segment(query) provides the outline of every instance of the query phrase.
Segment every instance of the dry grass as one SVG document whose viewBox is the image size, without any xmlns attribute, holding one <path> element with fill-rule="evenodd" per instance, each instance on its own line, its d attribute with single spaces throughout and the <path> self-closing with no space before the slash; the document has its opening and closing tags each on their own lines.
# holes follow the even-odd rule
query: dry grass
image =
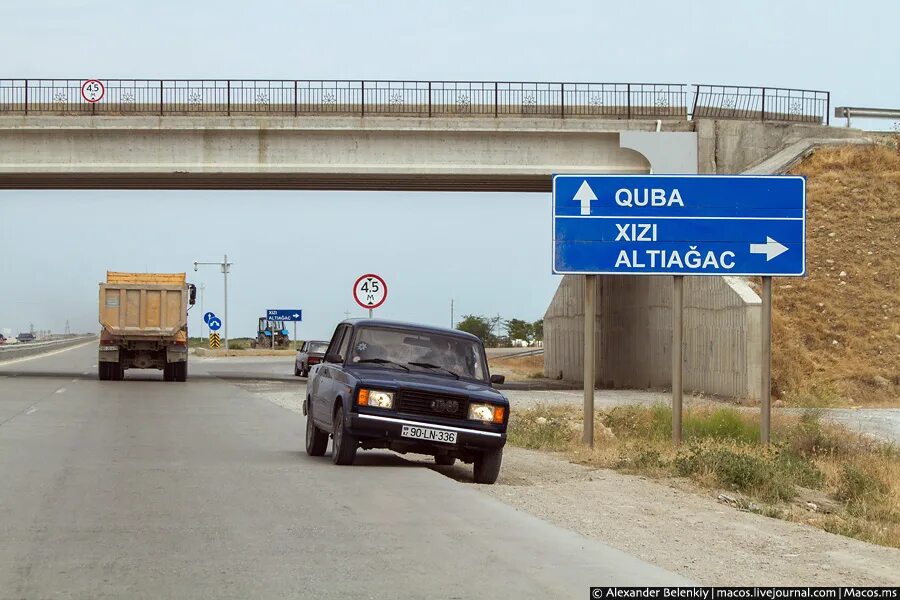
<svg viewBox="0 0 900 600">
<path fill-rule="evenodd" d="M 684 414 L 684 444 L 678 449 L 671 444 L 671 410 L 662 404 L 650 407 L 624 406 L 598 412 L 595 424 L 596 448 L 588 451 L 580 441 L 581 411 L 573 406 L 540 407 L 511 413 L 509 442 L 522 447 L 565 453 L 573 462 L 661 478 L 684 477 L 700 488 L 724 492 L 732 498 L 731 503 L 738 508 L 778 518 L 811 524 L 826 530 L 886 546 L 900 547 L 900 450 L 879 444 L 835 425 L 820 422 L 816 415 L 796 416 L 777 415 L 772 430 L 778 434 L 769 448 L 756 444 L 759 432 L 755 417 L 730 407 L 701 406 L 688 408 Z"/>
<path fill-rule="evenodd" d="M 519 381 L 543 377 L 544 361 L 544 355 L 534 355 L 514 358 L 505 358 L 495 357 L 489 359 L 489 367 L 492 374 L 502 374 L 506 376 L 507 380 L 514 381 Z"/>
<path fill-rule="evenodd" d="M 775 280 L 773 392 L 791 405 L 896 405 L 900 402 L 900 150 L 885 144 L 867 147 L 851 146 L 819 150 L 791 172 L 807 176 L 807 278 Z"/>
</svg>

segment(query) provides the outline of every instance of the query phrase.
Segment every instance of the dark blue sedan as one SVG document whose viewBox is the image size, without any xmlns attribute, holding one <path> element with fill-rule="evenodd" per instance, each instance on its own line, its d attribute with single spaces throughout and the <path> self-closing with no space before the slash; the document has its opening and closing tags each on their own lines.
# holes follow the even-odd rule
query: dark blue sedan
<svg viewBox="0 0 900 600">
<path fill-rule="evenodd" d="M 337 326 L 316 376 L 309 386 L 303 412 L 307 415 L 306 450 L 310 456 L 324 456 L 330 434 L 333 439 L 332 460 L 337 465 L 351 465 L 358 449 L 387 448 L 397 452 L 432 455 L 438 465 L 452 465 L 458 459 L 466 463 L 474 463 L 474 480 L 478 483 L 494 484 L 499 474 L 509 415 L 509 401 L 491 385 L 503 382 L 503 376 L 490 376 L 483 346 L 478 337 L 456 330 L 374 319 L 345 320 Z"/>
</svg>

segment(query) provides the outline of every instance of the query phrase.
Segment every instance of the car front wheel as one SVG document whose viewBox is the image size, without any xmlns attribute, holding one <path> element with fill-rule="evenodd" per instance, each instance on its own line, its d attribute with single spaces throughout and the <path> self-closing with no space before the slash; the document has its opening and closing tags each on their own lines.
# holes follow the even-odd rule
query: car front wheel
<svg viewBox="0 0 900 600">
<path fill-rule="evenodd" d="M 357 438 L 346 430 L 344 422 L 344 413 L 342 407 L 339 407 L 335 416 L 333 438 L 332 459 L 334 464 L 339 465 L 351 465 L 355 459 L 358 443 Z"/>
<path fill-rule="evenodd" d="M 474 482 L 481 484 L 491 484 L 495 483 L 499 475 L 502 459 L 502 448 L 492 450 L 487 450 L 481 453 L 474 461 Z"/>
</svg>

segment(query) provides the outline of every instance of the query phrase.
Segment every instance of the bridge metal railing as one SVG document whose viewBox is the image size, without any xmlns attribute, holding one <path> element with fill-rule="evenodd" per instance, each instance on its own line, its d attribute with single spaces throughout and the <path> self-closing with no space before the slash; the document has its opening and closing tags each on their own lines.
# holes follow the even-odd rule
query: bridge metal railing
<svg viewBox="0 0 900 600">
<path fill-rule="evenodd" d="M 700 117 L 827 122 L 829 97 L 827 92 L 778 88 L 647 83 L 525 82 L 363 80 L 197 80 L 101 79 L 106 91 L 100 101 L 92 103 L 81 97 L 83 79 L 0 79 L 0 114 L 93 115 L 258 115 L 289 116 L 312 115 L 389 115 L 423 117 L 507 116 L 681 119 Z"/>
<path fill-rule="evenodd" d="M 691 112 L 693 118 L 739 119 L 745 120 L 778 121 L 830 124 L 830 92 L 817 90 L 792 89 L 788 88 L 694 84 L 694 102 Z"/>
</svg>

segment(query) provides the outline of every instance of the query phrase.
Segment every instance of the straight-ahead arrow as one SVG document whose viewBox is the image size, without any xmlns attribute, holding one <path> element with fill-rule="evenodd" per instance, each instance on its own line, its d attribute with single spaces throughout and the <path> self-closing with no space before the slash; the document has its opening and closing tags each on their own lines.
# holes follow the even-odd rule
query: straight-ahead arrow
<svg viewBox="0 0 900 600">
<path fill-rule="evenodd" d="M 767 236 L 766 243 L 758 244 L 750 243 L 750 254 L 765 254 L 767 262 L 788 250 L 788 248 L 770 237 Z"/>
<path fill-rule="evenodd" d="M 590 202 L 598 199 L 589 185 L 586 180 L 584 180 L 573 199 L 576 201 L 580 201 L 581 205 L 580 215 L 590 215 Z"/>
</svg>

